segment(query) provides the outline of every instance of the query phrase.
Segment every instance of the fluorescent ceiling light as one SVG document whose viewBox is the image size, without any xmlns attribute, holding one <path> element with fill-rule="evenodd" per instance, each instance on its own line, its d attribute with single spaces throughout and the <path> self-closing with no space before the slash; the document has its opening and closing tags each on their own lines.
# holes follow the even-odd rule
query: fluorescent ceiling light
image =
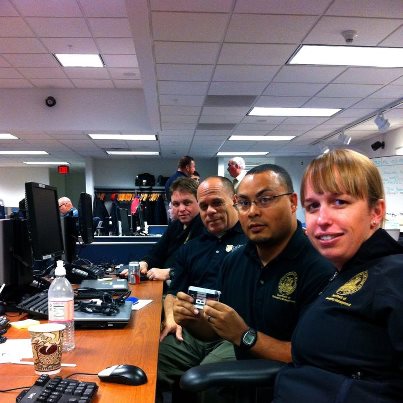
<svg viewBox="0 0 403 403">
<path fill-rule="evenodd" d="M 96 54 L 53 54 L 56 58 L 63 67 L 104 67 L 104 65 L 100 55 Z"/>
<path fill-rule="evenodd" d="M 0 154 L 5 155 L 47 155 L 49 154 L 45 151 L 0 151 Z"/>
<path fill-rule="evenodd" d="M 159 155 L 159 152 L 157 151 L 105 151 L 110 155 L 145 155 L 150 156 L 155 155 Z"/>
<path fill-rule="evenodd" d="M 232 135 L 229 139 L 229 140 L 238 141 L 287 141 L 291 140 L 297 136 L 262 136 L 250 135 L 252 136 L 244 135 Z"/>
<path fill-rule="evenodd" d="M 328 117 L 333 115 L 342 109 L 328 108 L 271 108 L 259 107 L 255 107 L 246 115 L 253 116 L 287 116 L 310 117 L 314 116 L 317 117 Z"/>
<path fill-rule="evenodd" d="M 396 148 L 395 153 L 396 151 L 396 155 L 403 155 L 403 147 L 398 147 L 400 148 Z"/>
<path fill-rule="evenodd" d="M 128 140 L 136 140 L 155 141 L 157 140 L 156 135 L 136 134 L 88 134 L 92 139 L 97 140 L 123 140 L 121 141 Z"/>
<path fill-rule="evenodd" d="M 377 67 L 403 67 L 403 48 L 369 47 L 347 46 L 330 46 L 308 45 L 303 45 L 289 61 L 287 64 L 332 65 L 354 66 Z"/>
<path fill-rule="evenodd" d="M 259 156 L 268 154 L 270 152 L 240 152 L 236 151 L 234 152 L 219 152 L 218 151 L 217 156 L 232 156 L 236 155 L 238 156 L 242 155 L 249 156 Z"/>
<path fill-rule="evenodd" d="M 70 165 L 69 162 L 62 161 L 56 162 L 58 161 L 52 161 L 48 162 L 44 161 L 25 161 L 22 163 L 29 165 Z"/>
<path fill-rule="evenodd" d="M 19 138 L 9 133 L 0 133 L 0 140 L 14 139 L 18 139 Z"/>
</svg>

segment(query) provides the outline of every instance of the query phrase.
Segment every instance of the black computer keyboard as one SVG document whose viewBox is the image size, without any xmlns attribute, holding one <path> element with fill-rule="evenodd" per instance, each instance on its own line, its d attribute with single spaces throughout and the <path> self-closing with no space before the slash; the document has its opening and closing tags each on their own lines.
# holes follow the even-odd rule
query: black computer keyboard
<svg viewBox="0 0 403 403">
<path fill-rule="evenodd" d="M 47 290 L 31 296 L 20 301 L 15 307 L 21 311 L 26 312 L 30 314 L 35 317 L 42 318 L 48 318 L 48 292 Z"/>
<path fill-rule="evenodd" d="M 18 403 L 31 403 L 38 402 L 45 403 L 49 402 L 66 403 L 90 403 L 96 394 L 99 386 L 93 382 L 83 382 L 71 379 L 64 379 L 60 377 L 55 377 L 52 379 L 47 375 L 41 375 L 29 389 L 24 390 L 17 396 L 16 401 Z"/>
</svg>

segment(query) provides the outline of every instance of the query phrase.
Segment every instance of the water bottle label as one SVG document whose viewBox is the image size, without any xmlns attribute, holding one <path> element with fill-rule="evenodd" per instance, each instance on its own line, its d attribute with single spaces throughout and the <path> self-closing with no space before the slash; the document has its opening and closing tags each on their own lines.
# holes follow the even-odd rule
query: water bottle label
<svg viewBox="0 0 403 403">
<path fill-rule="evenodd" d="M 49 301 L 49 310 L 48 308 L 49 316 L 49 320 L 52 321 L 64 322 L 65 321 L 72 321 L 74 318 L 74 304 L 73 300 L 69 299 L 70 300 L 57 300 Z"/>
</svg>

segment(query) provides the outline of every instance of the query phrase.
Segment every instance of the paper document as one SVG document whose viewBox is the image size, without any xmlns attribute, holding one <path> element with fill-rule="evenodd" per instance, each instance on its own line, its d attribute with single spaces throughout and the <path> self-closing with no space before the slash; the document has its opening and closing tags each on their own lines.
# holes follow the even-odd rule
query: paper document
<svg viewBox="0 0 403 403">
<path fill-rule="evenodd" d="M 152 302 L 152 300 L 143 300 L 139 299 L 138 302 L 132 305 L 132 310 L 139 310 L 145 306 Z"/>
</svg>

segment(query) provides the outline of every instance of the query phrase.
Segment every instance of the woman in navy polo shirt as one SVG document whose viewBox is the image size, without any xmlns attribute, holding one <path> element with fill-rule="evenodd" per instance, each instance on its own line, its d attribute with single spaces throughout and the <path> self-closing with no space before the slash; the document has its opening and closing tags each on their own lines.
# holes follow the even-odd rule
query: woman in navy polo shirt
<svg viewBox="0 0 403 403">
<path fill-rule="evenodd" d="M 281 370 L 277 378 L 274 397 L 274 403 L 328 403 L 332 402 L 345 403 L 392 403 L 403 402 L 403 248 L 381 228 L 385 213 L 384 191 L 380 175 L 375 165 L 367 157 L 351 150 L 335 150 L 312 161 L 304 174 L 301 186 L 301 201 L 306 212 L 307 235 L 317 250 L 334 264 L 338 270 L 336 275 L 299 321 L 292 340 L 293 363 Z"/>
</svg>

